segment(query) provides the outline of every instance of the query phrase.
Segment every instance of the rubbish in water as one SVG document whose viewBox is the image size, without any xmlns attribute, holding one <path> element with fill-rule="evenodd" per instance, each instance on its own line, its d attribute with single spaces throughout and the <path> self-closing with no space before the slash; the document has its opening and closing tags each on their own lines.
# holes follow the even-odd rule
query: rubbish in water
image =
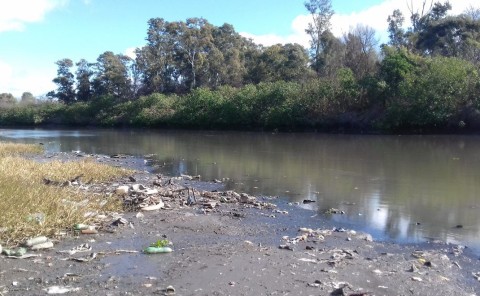
<svg viewBox="0 0 480 296">
<path fill-rule="evenodd" d="M 174 251 L 169 247 L 154 247 L 150 246 L 152 247 L 146 247 L 148 248 L 144 249 L 144 253 L 149 254 L 167 253 L 170 253 Z"/>
<path fill-rule="evenodd" d="M 332 208 L 328 210 L 324 213 L 329 214 L 343 214 L 341 215 L 345 214 L 345 211 L 334 208 Z"/>
</svg>

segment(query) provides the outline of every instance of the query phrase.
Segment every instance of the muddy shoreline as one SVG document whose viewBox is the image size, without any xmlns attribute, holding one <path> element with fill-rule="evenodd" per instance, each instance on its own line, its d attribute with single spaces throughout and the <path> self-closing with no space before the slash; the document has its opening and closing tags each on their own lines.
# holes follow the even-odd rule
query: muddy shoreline
<svg viewBox="0 0 480 296">
<path fill-rule="evenodd" d="M 301 214 L 304 210 L 294 205 L 268 198 L 256 197 L 258 202 L 267 204 L 272 203 L 277 207 L 255 206 L 250 203 L 218 202 L 212 207 L 202 202 L 200 195 L 197 203 L 189 205 L 177 198 L 165 199 L 168 208 L 149 212 L 129 211 L 120 215 L 128 222 L 100 230 L 98 234 L 80 235 L 73 232 L 55 243 L 54 248 L 30 253 L 36 256 L 25 259 L 13 259 L 0 255 L 0 295 L 45 295 L 55 292 L 76 295 L 170 295 L 212 295 L 473 295 L 480 294 L 478 258 L 467 249 L 439 242 L 409 245 L 372 241 L 371 236 L 348 229 L 338 228 L 331 222 Z M 151 188 L 159 177 L 146 171 L 148 167 L 143 159 L 132 157 L 85 156 L 73 153 L 52 153 L 36 158 L 44 162 L 50 159 L 72 160 L 89 157 L 106 164 L 136 169 L 138 173 L 132 179 L 124 178 L 108 185 L 112 188 L 121 185 L 142 184 Z M 223 192 L 223 183 L 181 179 L 176 179 L 177 185 L 195 188 L 200 192 Z M 173 253 L 149 255 L 142 253 L 143 248 L 160 239 L 167 239 L 173 243 Z M 64 252 L 88 243 L 92 249 L 70 255 Z M 108 224 L 115 222 L 120 216 L 115 214 L 107 219 Z"/>
</svg>

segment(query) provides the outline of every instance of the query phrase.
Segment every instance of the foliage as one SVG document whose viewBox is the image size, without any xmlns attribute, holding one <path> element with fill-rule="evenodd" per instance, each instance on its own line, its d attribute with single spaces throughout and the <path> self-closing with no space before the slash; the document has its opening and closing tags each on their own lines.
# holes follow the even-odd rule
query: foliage
<svg viewBox="0 0 480 296">
<path fill-rule="evenodd" d="M 233 129 L 380 129 L 386 130 L 427 129 L 433 130 L 453 127 L 466 108 L 474 115 L 480 107 L 478 69 L 480 62 L 480 20 L 475 9 L 456 16 L 446 14 L 453 7 L 448 3 L 420 1 L 420 9 L 410 2 L 411 28 L 403 29 L 405 18 L 398 9 L 388 18 L 390 42 L 378 52 L 374 29 L 362 26 L 354 27 L 341 38 L 334 36 L 330 29 L 330 22 L 333 12 L 330 0 L 309 0 L 303 3 L 313 19 L 306 31 L 310 35 L 311 46 L 309 50 L 297 44 L 258 45 L 236 32 L 232 25 L 215 26 L 202 18 L 190 18 L 185 21 L 167 21 L 161 18 L 149 19 L 145 46 L 136 49 L 135 59 L 108 51 L 100 54 L 94 64 L 82 59 L 76 64 L 75 77 L 71 72 L 74 63 L 68 59 L 57 61 L 57 90 L 50 93 L 51 102 L 35 101 L 29 93 L 24 94 L 20 105 L 11 94 L 0 94 L 0 125 L 41 125 L 56 124 L 100 126 L 173 127 Z"/>
<path fill-rule="evenodd" d="M 388 117 L 387 121 L 391 128 L 405 128 L 418 127 L 431 129 L 434 128 L 446 128 L 449 124 L 460 112 L 463 107 L 474 102 L 478 104 L 479 83 L 478 85 L 479 76 L 478 69 L 471 64 L 461 59 L 453 58 L 438 57 L 424 60 L 423 65 L 402 81 L 398 87 L 398 96 L 395 100 L 391 101 L 388 107 Z"/>
<path fill-rule="evenodd" d="M 60 101 L 66 103 L 71 103 L 75 101 L 74 79 L 74 75 L 70 72 L 70 68 L 72 68 L 73 64 L 72 60 L 66 58 L 55 62 L 58 67 L 57 73 L 57 77 L 52 80 L 58 86 L 57 91 L 53 91 L 46 95 L 51 98 L 56 98 Z"/>
<path fill-rule="evenodd" d="M 158 240 L 155 242 L 150 244 L 151 247 L 154 247 L 161 248 L 169 246 L 170 242 L 169 240 L 164 239 L 162 240 Z"/>
</svg>

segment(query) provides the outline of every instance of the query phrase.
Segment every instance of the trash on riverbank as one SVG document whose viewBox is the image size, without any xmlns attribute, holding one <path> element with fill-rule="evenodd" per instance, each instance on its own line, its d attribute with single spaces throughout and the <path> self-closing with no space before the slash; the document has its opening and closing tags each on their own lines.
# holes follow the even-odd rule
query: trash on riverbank
<svg viewBox="0 0 480 296">
<path fill-rule="evenodd" d="M 174 250 L 169 247 L 148 247 L 144 249 L 144 253 L 147 254 L 155 254 L 166 253 L 170 253 Z"/>
<path fill-rule="evenodd" d="M 150 245 L 150 246 L 144 249 L 143 252 L 147 254 L 154 254 L 165 253 L 169 253 L 173 252 L 173 249 L 168 246 L 173 244 L 168 240 L 164 239 L 162 240 L 158 240 Z"/>
<path fill-rule="evenodd" d="M 72 292 L 76 292 L 81 290 L 80 288 L 76 288 L 65 286 L 52 286 L 45 289 L 43 290 L 47 292 L 47 294 L 63 294 Z"/>
</svg>

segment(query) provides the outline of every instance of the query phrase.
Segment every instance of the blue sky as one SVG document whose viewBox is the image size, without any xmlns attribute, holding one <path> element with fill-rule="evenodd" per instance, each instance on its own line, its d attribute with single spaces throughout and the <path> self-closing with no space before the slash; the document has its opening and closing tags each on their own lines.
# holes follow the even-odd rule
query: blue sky
<svg viewBox="0 0 480 296">
<path fill-rule="evenodd" d="M 189 17 L 203 17 L 215 25 L 232 24 L 237 31 L 259 43 L 266 45 L 277 43 L 298 42 L 308 47 L 308 38 L 303 32 L 310 19 L 301 0 L 180 0 L 176 1 L 158 0 L 0 0 L 0 93 L 7 92 L 19 96 L 25 91 L 29 91 L 38 96 L 54 89 L 55 85 L 51 81 L 56 75 L 55 61 L 64 58 L 70 58 L 75 62 L 82 58 L 94 62 L 98 55 L 108 50 L 118 53 L 131 53 L 134 48 L 143 45 L 146 34 L 148 19 L 155 17 L 162 17 L 169 21 L 184 20 Z M 359 22 L 377 29 L 379 39 L 385 38 L 386 18 L 397 7 L 408 13 L 404 0 L 331 0 L 336 13 L 332 20 L 332 30 L 338 37 Z M 456 12 L 460 12 L 470 5 L 477 6 L 477 0 L 450 0 Z"/>
</svg>

